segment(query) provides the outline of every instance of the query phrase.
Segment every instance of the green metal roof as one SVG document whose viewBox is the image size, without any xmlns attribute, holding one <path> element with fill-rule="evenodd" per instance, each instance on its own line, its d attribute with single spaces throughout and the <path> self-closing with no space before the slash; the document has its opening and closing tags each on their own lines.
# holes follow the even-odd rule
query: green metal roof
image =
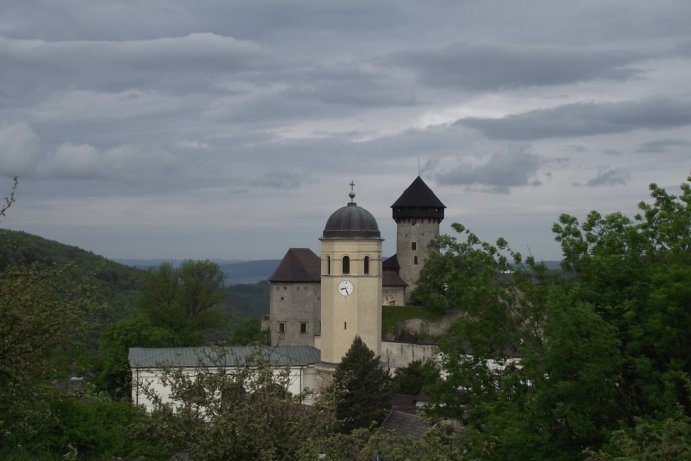
<svg viewBox="0 0 691 461">
<path fill-rule="evenodd" d="M 241 366 L 247 364 L 257 354 L 262 354 L 272 365 L 281 366 L 304 366 L 320 362 L 320 350 L 310 346 L 286 346 L 268 347 L 238 346 L 221 348 L 203 347 L 169 348 L 141 348 L 137 347 L 129 349 L 128 359 L 130 368 L 184 367 L 184 368 L 201 366 L 212 367 L 222 366 L 226 367 Z"/>
</svg>

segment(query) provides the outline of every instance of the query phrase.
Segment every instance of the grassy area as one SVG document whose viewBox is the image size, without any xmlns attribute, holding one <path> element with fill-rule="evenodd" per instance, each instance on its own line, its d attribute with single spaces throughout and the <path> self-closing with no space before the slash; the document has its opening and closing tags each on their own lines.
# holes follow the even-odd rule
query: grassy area
<svg viewBox="0 0 691 461">
<path fill-rule="evenodd" d="M 431 321 L 437 321 L 442 319 L 443 315 L 425 308 L 410 306 L 383 306 L 382 317 L 382 323 L 383 333 L 395 333 L 396 326 L 401 320 L 420 319 Z"/>
</svg>

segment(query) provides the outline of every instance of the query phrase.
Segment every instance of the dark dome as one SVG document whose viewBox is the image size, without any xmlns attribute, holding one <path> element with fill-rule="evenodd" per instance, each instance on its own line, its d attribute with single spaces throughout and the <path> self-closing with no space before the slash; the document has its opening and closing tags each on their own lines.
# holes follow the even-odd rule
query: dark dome
<svg viewBox="0 0 691 461">
<path fill-rule="evenodd" d="M 339 209 L 332 214 L 327 221 L 323 234 L 323 238 L 380 238 L 380 232 L 376 221 L 372 214 L 363 208 L 359 207 L 355 202 L 350 202 L 348 205 Z"/>
</svg>

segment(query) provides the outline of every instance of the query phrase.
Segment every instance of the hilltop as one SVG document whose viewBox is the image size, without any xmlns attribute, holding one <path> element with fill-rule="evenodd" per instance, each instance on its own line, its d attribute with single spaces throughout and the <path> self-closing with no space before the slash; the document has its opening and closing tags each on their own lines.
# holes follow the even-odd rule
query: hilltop
<svg viewBox="0 0 691 461">
<path fill-rule="evenodd" d="M 135 299 L 142 286 L 144 272 L 138 269 L 114 262 L 92 252 L 24 232 L 4 229 L 0 229 L 0 272 L 10 265 L 30 265 L 37 269 L 46 268 L 68 268 L 60 275 L 67 280 L 79 280 L 80 283 L 94 287 L 95 301 L 106 303 L 106 309 L 99 314 L 98 323 L 109 323 L 126 317 L 133 308 Z"/>
</svg>

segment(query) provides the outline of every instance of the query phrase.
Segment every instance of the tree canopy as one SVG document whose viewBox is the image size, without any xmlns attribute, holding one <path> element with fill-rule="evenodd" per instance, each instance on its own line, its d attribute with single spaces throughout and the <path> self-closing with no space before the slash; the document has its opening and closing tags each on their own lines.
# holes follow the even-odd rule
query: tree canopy
<svg viewBox="0 0 691 461">
<path fill-rule="evenodd" d="M 444 235 L 435 241 L 435 250 L 424 270 L 414 298 L 437 310 L 461 309 L 463 314 L 442 343 L 443 358 L 440 365 L 448 377 L 428 389 L 437 404 L 435 412 L 461 420 L 467 425 L 463 440 L 469 453 L 481 459 L 584 459 L 584 450 L 602 448 L 622 428 L 632 427 L 641 416 L 656 421 L 685 421 L 689 414 L 691 303 L 691 192 L 688 181 L 681 185 L 681 194 L 677 197 L 654 184 L 650 186 L 652 202 L 638 204 L 641 212 L 631 219 L 618 212 L 604 216 L 593 210 L 581 224 L 574 216 L 562 215 L 552 229 L 565 254 L 562 264 L 565 274 L 551 273 L 542 265 L 511 250 L 502 238 L 494 245 L 484 243 L 458 223 L 452 226 L 464 239 Z"/>
</svg>

